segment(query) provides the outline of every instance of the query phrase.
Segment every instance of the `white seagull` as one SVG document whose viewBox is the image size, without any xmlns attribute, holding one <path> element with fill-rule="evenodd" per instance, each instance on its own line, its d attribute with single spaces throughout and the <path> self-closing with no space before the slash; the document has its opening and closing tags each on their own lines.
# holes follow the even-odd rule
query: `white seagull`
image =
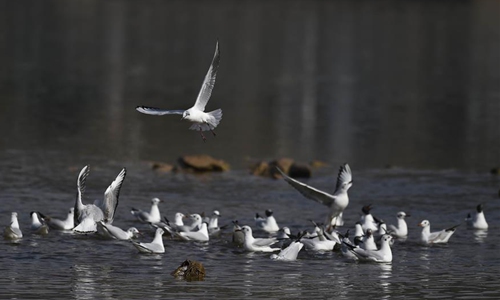
<svg viewBox="0 0 500 300">
<path fill-rule="evenodd" d="M 465 220 L 468 228 L 475 229 L 485 230 L 488 229 L 488 224 L 485 218 L 485 217 L 482 204 L 478 204 L 476 208 L 476 211 L 472 217 L 470 213 Z"/>
<path fill-rule="evenodd" d="M 362 207 L 362 211 L 363 213 L 361 216 L 360 220 L 363 230 L 366 231 L 370 229 L 373 231 L 377 231 L 378 227 L 377 223 L 375 219 L 371 213 L 372 206 L 371 205 L 366 205 Z"/>
<path fill-rule="evenodd" d="M 246 226 L 242 226 L 240 230 L 244 233 L 244 241 L 243 246 L 246 251 L 255 252 L 272 252 L 282 250 L 279 248 L 275 248 L 269 247 L 278 241 L 276 238 L 254 238 L 252 234 L 252 230 L 249 226 L 245 225 Z"/>
<path fill-rule="evenodd" d="M 155 233 L 155 237 L 151 243 L 139 243 L 132 240 L 131 239 L 132 244 L 142 253 L 155 254 L 165 253 L 165 247 L 164 249 L 162 234 L 163 236 L 164 231 L 162 228 L 158 228 Z"/>
<path fill-rule="evenodd" d="M 220 55 L 219 47 L 217 42 L 214 56 L 210 67 L 206 75 L 194 106 L 186 110 L 166 110 L 157 108 L 142 106 L 137 106 L 136 110 L 142 113 L 152 115 L 160 115 L 175 114 L 182 115 L 182 119 L 195 123 L 188 129 L 199 131 L 204 142 L 206 139 L 205 137 L 202 132 L 210 130 L 215 137 L 216 135 L 214 131 L 222 119 L 222 110 L 218 109 L 207 113 L 204 112 L 205 107 L 209 100 L 215 84 L 216 75 L 219 67 Z"/>
<path fill-rule="evenodd" d="M 34 211 L 30 213 L 31 219 L 31 231 L 36 234 L 45 235 L 49 234 L 49 227 L 43 220 L 38 212 Z"/>
<path fill-rule="evenodd" d="M 423 220 L 422 222 L 418 224 L 418 226 L 423 227 L 421 235 L 421 242 L 425 244 L 447 243 L 450 238 L 454 233 L 458 225 L 456 225 L 450 228 L 441 230 L 442 231 L 432 232 L 431 234 L 430 227 L 430 222 L 427 220 Z"/>
<path fill-rule="evenodd" d="M 407 224 L 405 220 L 406 217 L 410 217 L 410 215 L 402 211 L 397 213 L 397 216 L 398 222 L 396 226 L 391 224 L 390 226 L 389 224 L 389 233 L 393 236 L 397 238 L 406 238 L 408 235 L 408 229 Z"/>
<path fill-rule="evenodd" d="M 97 232 L 104 237 L 120 240 L 129 240 L 132 238 L 136 237 L 139 233 L 139 231 L 134 227 L 129 228 L 127 231 L 125 231 L 118 227 L 110 224 L 106 224 L 106 223 L 102 221 L 98 221 L 100 222 L 97 222 Z"/>
<path fill-rule="evenodd" d="M 273 215 L 273 211 L 271 209 L 267 209 L 265 212 L 266 217 L 262 217 L 257 213 L 255 217 L 254 218 L 256 226 L 261 229 L 269 233 L 274 233 L 278 231 L 279 231 L 279 227 Z"/>
<path fill-rule="evenodd" d="M 133 208 L 131 210 L 131 214 L 137 218 L 140 221 L 144 223 L 157 223 L 161 221 L 161 217 L 158 205 L 161 201 L 159 198 L 153 198 L 151 201 L 152 204 L 149 212 L 148 212 Z"/>
<path fill-rule="evenodd" d="M 81 171 L 78 177 L 77 184 L 78 191 L 75 206 L 75 220 L 78 225 L 72 230 L 78 233 L 87 233 L 96 232 L 96 222 L 103 221 L 109 225 L 113 222 L 115 211 L 118 204 L 119 192 L 126 174 L 126 170 L 124 167 L 116 178 L 106 190 L 104 194 L 104 200 L 95 200 L 94 204 L 88 204 L 84 205 L 82 202 L 83 194 L 85 190 L 85 183 L 86 179 L 89 174 L 89 167 L 85 166 Z"/>
<path fill-rule="evenodd" d="M 360 247 L 366 250 L 377 250 L 377 248 L 373 234 L 372 230 L 371 229 L 367 229 L 365 234 L 362 240 L 362 245 L 361 243 Z"/>
<path fill-rule="evenodd" d="M 200 229 L 187 232 L 180 232 L 179 231 L 178 236 L 185 240 L 191 241 L 208 242 L 209 240 L 209 234 L 207 226 L 207 223 L 203 222 L 199 227 L 199 228 Z"/>
<path fill-rule="evenodd" d="M 238 247 L 242 247 L 244 243 L 245 239 L 245 235 L 241 229 L 241 227 L 236 219 L 233 222 L 233 228 L 232 243 Z"/>
<path fill-rule="evenodd" d="M 12 212 L 11 215 L 11 221 L 9 225 L 4 230 L 4 238 L 10 240 L 15 240 L 20 239 L 24 236 L 23 235 L 20 229 L 17 217 L 17 212 Z"/>
<path fill-rule="evenodd" d="M 388 263 L 392 262 L 392 251 L 390 246 L 390 242 L 393 237 L 387 234 L 382 236 L 380 249 L 376 250 L 367 250 L 344 243 L 355 256 L 361 261 L 373 262 L 382 263 Z"/>
<path fill-rule="evenodd" d="M 44 219 L 46 224 L 52 229 L 61 230 L 72 230 L 74 227 L 74 207 L 73 207 L 69 209 L 67 217 L 65 220 L 56 219 L 49 216 L 44 215 L 40 213 L 40 216 Z"/>
<path fill-rule="evenodd" d="M 301 235 L 299 232 L 299 235 L 296 240 L 291 242 L 287 247 L 283 249 L 277 254 L 273 254 L 269 257 L 273 260 L 290 261 L 295 261 L 297 258 L 298 254 L 303 247 L 305 245 L 300 241 L 305 232 Z"/>
<path fill-rule="evenodd" d="M 286 181 L 293 187 L 298 190 L 301 194 L 310 199 L 329 207 L 331 210 L 328 217 L 327 224 L 329 224 L 329 230 L 337 225 L 338 218 L 349 204 L 349 200 L 347 192 L 353 183 L 351 169 L 347 163 L 340 167 L 335 190 L 333 194 L 329 194 L 320 190 L 298 181 L 288 176 L 278 168 L 277 169 L 282 175 L 285 181 Z"/>
</svg>

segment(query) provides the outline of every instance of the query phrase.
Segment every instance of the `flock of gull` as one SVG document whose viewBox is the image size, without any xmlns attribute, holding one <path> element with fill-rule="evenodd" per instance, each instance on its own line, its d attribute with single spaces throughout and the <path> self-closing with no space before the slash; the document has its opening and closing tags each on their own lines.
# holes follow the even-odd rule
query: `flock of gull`
<svg viewBox="0 0 500 300">
<path fill-rule="evenodd" d="M 345 257 L 354 261 L 364 261 L 384 263 L 392 262 L 392 246 L 395 239 L 404 240 L 408 237 L 408 227 L 405 220 L 409 215 L 404 212 L 397 212 L 397 224 L 388 226 L 370 213 L 371 205 L 363 206 L 360 221 L 355 224 L 355 231 L 352 237 L 349 230 L 342 233 L 337 229 L 344 225 L 343 214 L 349 203 L 348 191 L 353 184 L 351 169 L 347 163 L 340 167 L 334 192 L 330 194 L 291 178 L 280 169 L 283 179 L 305 197 L 328 207 L 329 212 L 324 224 L 313 223 L 315 229 L 311 232 L 301 231 L 293 235 L 287 227 L 280 228 L 271 210 L 266 210 L 265 216 L 255 215 L 255 228 L 270 235 L 266 237 L 254 237 L 252 226 L 240 225 L 238 221 L 233 221 L 232 242 L 235 246 L 250 252 L 273 252 L 270 259 L 291 261 L 296 260 L 299 253 L 304 247 L 311 251 L 340 251 Z M 106 190 L 103 199 L 90 204 L 84 204 L 85 183 L 90 171 L 86 165 L 77 176 L 77 196 L 74 205 L 69 211 L 66 219 L 57 219 L 38 212 L 31 212 L 31 222 L 30 231 L 35 234 L 48 235 L 50 230 L 59 230 L 72 231 L 76 234 L 89 235 L 97 234 L 106 238 L 129 241 L 142 253 L 164 253 L 163 235 L 167 233 L 174 239 L 190 241 L 207 242 L 212 238 L 220 237 L 226 226 L 219 227 L 218 220 L 220 213 L 216 209 L 210 217 L 205 217 L 200 214 L 188 214 L 176 213 L 173 222 L 161 217 L 159 207 L 160 200 L 154 197 L 149 211 L 132 209 L 131 214 L 139 221 L 149 225 L 154 231 L 154 239 L 150 242 L 138 242 L 141 233 L 134 227 L 125 230 L 113 225 L 121 187 L 126 176 L 126 168 L 122 170 Z M 213 90 L 220 59 L 219 47 L 217 42 L 215 53 L 194 106 L 186 110 L 167 110 L 139 105 L 136 110 L 142 113 L 152 115 L 164 115 L 175 114 L 182 115 L 182 119 L 192 122 L 190 129 L 198 131 L 205 142 L 204 131 L 211 131 L 215 137 L 214 130 L 222 119 L 222 110 L 218 109 L 207 113 L 203 112 Z M 419 223 L 422 228 L 420 240 L 425 244 L 447 243 L 458 225 L 432 233 L 429 220 L 424 220 Z M 476 211 L 468 216 L 465 221 L 470 228 L 486 230 L 488 226 L 483 211 L 482 205 L 478 205 Z M 10 224 L 4 229 L 4 239 L 17 241 L 23 238 L 16 212 L 12 212 Z"/>
<path fill-rule="evenodd" d="M 304 247 L 309 251 L 340 251 L 344 257 L 351 260 L 384 263 L 392 262 L 392 247 L 395 239 L 405 241 L 408 235 L 408 227 L 405 220 L 409 215 L 402 211 L 397 213 L 397 223 L 388 225 L 371 214 L 372 205 L 363 206 L 360 220 L 355 224 L 353 238 L 348 230 L 342 234 L 338 229 L 345 224 L 342 216 L 349 203 L 348 192 L 353 183 L 351 170 L 348 164 L 344 164 L 340 168 L 334 193 L 330 194 L 291 178 L 281 171 L 284 180 L 306 197 L 327 206 L 329 210 L 325 223 L 321 224 L 311 221 L 314 226 L 313 232 L 301 231 L 294 235 L 288 227 L 279 227 L 272 210 L 266 210 L 264 216 L 257 214 L 254 218 L 255 224 L 254 228 L 262 232 L 266 232 L 267 237 L 254 237 L 251 225 L 241 225 L 234 219 L 232 233 L 228 232 L 227 226 L 219 226 L 220 213 L 216 210 L 208 217 L 198 214 L 184 214 L 177 211 L 173 221 L 161 217 L 159 206 L 160 199 L 154 197 L 151 201 L 151 208 L 147 211 L 131 208 L 131 215 L 138 221 L 148 225 L 154 232 L 154 239 L 150 242 L 137 242 L 141 234 L 135 226 L 124 230 L 112 224 L 118 204 L 120 190 L 126 176 L 126 168 L 122 169 L 106 190 L 103 199 L 96 200 L 91 204 L 84 204 L 85 183 L 91 169 L 87 166 L 83 167 L 77 178 L 77 195 L 74 207 L 70 208 L 66 219 L 57 219 L 35 211 L 31 213 L 31 223 L 30 230 L 32 234 L 48 235 L 50 230 L 64 230 L 83 235 L 98 235 L 104 238 L 129 241 L 142 253 L 160 254 L 165 252 L 163 234 L 168 233 L 172 239 L 187 241 L 208 242 L 213 238 L 231 235 L 231 242 L 237 247 L 249 252 L 273 252 L 270 259 L 290 261 L 296 260 L 299 253 Z M 419 224 L 422 228 L 419 242 L 427 244 L 447 243 L 459 224 L 449 228 L 432 232 L 429 220 L 423 220 Z M 487 230 L 488 226 L 484 214 L 482 204 L 476 206 L 476 211 L 465 218 L 467 226 L 474 229 Z M 12 212 L 10 224 L 4 229 L 4 239 L 18 241 L 23 238 L 16 212 Z"/>
</svg>

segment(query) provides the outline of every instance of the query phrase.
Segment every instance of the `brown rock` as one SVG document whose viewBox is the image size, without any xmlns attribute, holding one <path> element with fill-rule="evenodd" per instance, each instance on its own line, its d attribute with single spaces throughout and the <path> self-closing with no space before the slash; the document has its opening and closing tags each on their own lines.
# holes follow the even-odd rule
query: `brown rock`
<svg viewBox="0 0 500 300">
<path fill-rule="evenodd" d="M 171 275 L 179 279 L 183 279 L 189 281 L 199 281 L 204 280 L 205 274 L 205 269 L 203 265 L 199 262 L 190 260 L 185 260 L 178 268 L 171 273 Z"/>
<path fill-rule="evenodd" d="M 230 168 L 229 164 L 222 160 L 218 160 L 208 155 L 202 155 L 186 155 L 179 158 L 178 161 L 180 167 L 186 170 L 197 172 L 211 172 L 216 171 L 214 172 L 228 171 Z"/>
<path fill-rule="evenodd" d="M 174 166 L 170 164 L 159 162 L 151 162 L 150 164 L 152 169 L 155 171 L 163 173 L 166 173 L 174 171 Z"/>
<path fill-rule="evenodd" d="M 267 162 L 261 161 L 251 166 L 251 174 L 257 176 L 263 176 L 268 177 L 269 175 L 269 165 Z"/>
<path fill-rule="evenodd" d="M 269 162 L 269 173 L 271 177 L 277 179 L 277 178 L 281 178 L 281 174 L 277 171 L 276 167 L 280 168 L 285 174 L 288 174 L 291 166 L 294 164 L 294 160 L 289 158 L 283 158 Z"/>
</svg>

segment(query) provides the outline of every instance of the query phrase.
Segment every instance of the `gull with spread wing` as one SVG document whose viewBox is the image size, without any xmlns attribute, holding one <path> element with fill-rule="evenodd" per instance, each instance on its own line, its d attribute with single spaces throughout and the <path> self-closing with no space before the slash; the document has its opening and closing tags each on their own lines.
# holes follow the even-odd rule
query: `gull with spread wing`
<svg viewBox="0 0 500 300">
<path fill-rule="evenodd" d="M 293 187 L 298 190 L 301 194 L 307 198 L 315 201 L 329 207 L 331 210 L 327 221 L 328 227 L 328 231 L 337 225 L 337 219 L 349 204 L 349 200 L 347 192 L 353 183 L 351 169 L 347 163 L 341 166 L 338 174 L 336 188 L 333 194 L 327 193 L 308 185 L 291 178 L 278 168 L 278 170 L 282 175 L 285 181 L 286 181 Z"/>
<path fill-rule="evenodd" d="M 103 221 L 108 224 L 113 223 L 114 216 L 118 203 L 119 193 L 124 179 L 126 175 L 126 170 L 124 167 L 122 170 L 111 184 L 105 191 L 103 200 L 97 200 L 92 204 L 83 204 L 82 202 L 83 194 L 85 190 L 85 182 L 90 170 L 88 166 L 85 166 L 81 171 L 78 177 L 77 184 L 77 188 L 78 192 L 75 204 L 75 223 L 77 226 L 72 230 L 78 233 L 92 233 L 97 231 L 96 222 Z"/>
<path fill-rule="evenodd" d="M 136 110 L 142 113 L 152 115 L 162 115 L 175 114 L 182 115 L 182 119 L 195 123 L 188 129 L 199 131 L 204 142 L 206 139 L 202 131 L 206 131 L 210 130 L 215 137 L 216 135 L 214 131 L 222 119 L 222 110 L 220 109 L 205 113 L 205 107 L 209 100 L 214 87 L 220 59 L 220 54 L 219 47 L 217 42 L 214 56 L 210 67 L 206 75 L 194 106 L 186 110 L 168 110 L 143 106 L 137 106 Z"/>
</svg>

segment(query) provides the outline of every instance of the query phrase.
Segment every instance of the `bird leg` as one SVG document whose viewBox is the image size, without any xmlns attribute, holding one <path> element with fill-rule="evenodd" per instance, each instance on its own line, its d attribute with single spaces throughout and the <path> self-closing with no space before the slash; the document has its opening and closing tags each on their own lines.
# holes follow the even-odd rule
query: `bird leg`
<svg viewBox="0 0 500 300">
<path fill-rule="evenodd" d="M 200 131 L 199 131 L 201 136 L 203 140 L 203 142 L 206 142 L 206 137 L 205 137 L 201 128 L 200 126 Z"/>
<path fill-rule="evenodd" d="M 215 138 L 216 134 L 213 129 L 212 126 L 209 125 L 211 124 L 205 123 L 209 128 Z"/>
</svg>

